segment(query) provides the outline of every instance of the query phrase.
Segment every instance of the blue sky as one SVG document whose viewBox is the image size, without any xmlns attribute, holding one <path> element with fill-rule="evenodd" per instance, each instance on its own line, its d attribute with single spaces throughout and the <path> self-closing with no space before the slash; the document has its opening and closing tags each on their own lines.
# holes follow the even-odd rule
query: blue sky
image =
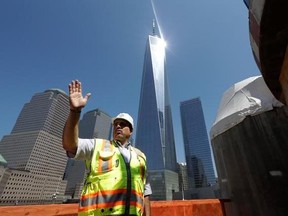
<svg viewBox="0 0 288 216">
<path fill-rule="evenodd" d="M 73 79 L 78 79 L 82 82 L 84 94 L 91 91 L 92 95 L 84 112 L 97 108 L 102 109 L 113 117 L 120 112 L 128 112 L 137 120 L 144 54 L 147 37 L 152 33 L 152 21 L 154 17 L 151 0 L 1 0 L 0 5 L 0 74 L 2 78 L 0 88 L 2 95 L 0 109 L 0 138 L 10 133 L 24 104 L 28 102 L 35 93 L 44 91 L 51 88 L 58 88 L 67 92 L 68 83 Z M 222 95 L 233 84 L 251 76 L 260 75 L 253 57 L 249 39 L 248 22 L 248 11 L 242 0 L 233 1 L 229 0 L 154 0 L 157 17 L 163 36 L 167 43 L 166 57 L 168 81 L 169 85 L 177 153 L 177 161 L 184 162 L 183 143 L 179 103 L 199 96 L 202 102 L 208 135 L 214 122 Z"/>
</svg>

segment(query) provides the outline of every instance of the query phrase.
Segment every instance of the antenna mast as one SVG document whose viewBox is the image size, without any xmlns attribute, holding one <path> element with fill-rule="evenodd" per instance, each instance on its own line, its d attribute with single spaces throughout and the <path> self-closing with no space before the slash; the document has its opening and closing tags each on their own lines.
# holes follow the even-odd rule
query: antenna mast
<svg viewBox="0 0 288 216">
<path fill-rule="evenodd" d="M 155 19 L 153 19 L 152 26 L 153 27 L 152 30 L 153 36 L 155 36 Z"/>
</svg>

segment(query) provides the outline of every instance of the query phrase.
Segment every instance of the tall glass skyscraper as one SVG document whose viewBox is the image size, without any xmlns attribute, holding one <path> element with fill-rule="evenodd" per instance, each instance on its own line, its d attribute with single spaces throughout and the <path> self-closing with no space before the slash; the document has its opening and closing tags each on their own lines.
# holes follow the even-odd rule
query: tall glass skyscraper
<svg viewBox="0 0 288 216">
<path fill-rule="evenodd" d="M 211 152 L 205 121 L 200 98 L 195 98 L 190 100 L 184 101 L 180 103 L 180 109 L 182 126 L 185 154 L 187 166 L 189 183 L 189 187 L 192 188 L 206 187 L 212 183 L 214 184 L 216 179 L 213 167 Z"/>
<path fill-rule="evenodd" d="M 177 166 L 172 118 L 171 110 L 168 93 L 167 76 L 165 72 L 165 44 L 164 40 L 157 36 L 153 35 L 154 36 L 149 35 L 146 48 L 143 71 L 140 99 L 138 114 L 138 121 L 136 133 L 136 146 L 146 154 L 149 174 L 153 192 L 152 198 L 160 200 L 163 199 L 171 199 L 172 197 L 171 192 L 179 190 L 178 180 L 178 176 L 176 177 Z"/>
</svg>

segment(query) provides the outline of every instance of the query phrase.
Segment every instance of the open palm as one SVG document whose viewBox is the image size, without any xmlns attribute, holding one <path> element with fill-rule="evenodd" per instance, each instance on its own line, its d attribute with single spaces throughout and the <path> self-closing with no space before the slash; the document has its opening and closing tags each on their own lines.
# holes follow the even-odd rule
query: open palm
<svg viewBox="0 0 288 216">
<path fill-rule="evenodd" d="M 82 95 L 83 94 L 79 92 L 75 92 L 71 94 L 70 95 L 70 102 L 72 107 L 75 108 L 81 108 L 85 106 L 88 100 L 87 96 L 83 97 Z"/>
<path fill-rule="evenodd" d="M 69 85 L 69 94 L 70 108 L 73 109 L 79 109 L 83 108 L 86 104 L 91 94 L 90 93 L 86 94 L 83 98 L 82 91 L 82 89 L 81 82 L 77 80 L 76 81 L 72 81 Z"/>
</svg>

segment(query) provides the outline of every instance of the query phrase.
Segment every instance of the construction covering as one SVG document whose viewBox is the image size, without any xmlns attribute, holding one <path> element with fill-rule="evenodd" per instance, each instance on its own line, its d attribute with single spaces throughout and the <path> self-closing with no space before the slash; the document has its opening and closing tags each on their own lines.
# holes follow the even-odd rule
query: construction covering
<svg viewBox="0 0 288 216">
<path fill-rule="evenodd" d="M 276 99 L 268 88 L 262 76 L 254 76 L 237 83 L 232 86 L 224 93 L 219 106 L 217 114 L 216 119 L 210 131 L 210 138 L 212 139 L 236 125 L 243 121 L 247 116 L 253 116 L 273 109 L 273 107 L 281 107 L 284 105 Z"/>
</svg>

